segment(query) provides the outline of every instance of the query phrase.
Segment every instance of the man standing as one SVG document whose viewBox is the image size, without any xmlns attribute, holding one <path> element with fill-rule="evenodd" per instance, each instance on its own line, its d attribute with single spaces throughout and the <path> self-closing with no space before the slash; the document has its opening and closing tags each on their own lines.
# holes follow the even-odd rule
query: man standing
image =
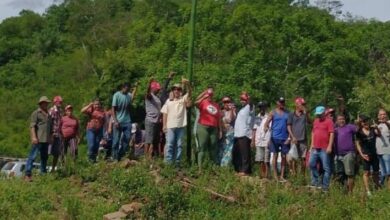
<svg viewBox="0 0 390 220">
<path fill-rule="evenodd" d="M 132 126 L 131 123 L 130 110 L 132 102 L 136 94 L 138 83 L 136 83 L 135 87 L 132 93 L 129 93 L 130 87 L 129 83 L 124 83 L 121 88 L 121 90 L 116 92 L 113 96 L 112 107 L 112 115 L 114 123 L 113 130 L 113 147 L 112 151 L 113 155 L 113 159 L 119 162 L 126 152 L 131 138 L 131 130 Z M 119 145 L 122 141 L 121 146 Z"/>
<path fill-rule="evenodd" d="M 297 160 L 300 160 L 301 173 L 305 175 L 305 158 L 307 150 L 307 134 L 306 136 L 307 124 L 311 122 L 307 113 L 306 114 L 305 100 L 301 97 L 295 98 L 295 111 L 290 113 L 287 122 L 287 126 L 288 130 L 291 140 L 291 147 L 290 152 L 294 150 L 298 154 L 289 156 L 290 168 L 293 175 L 297 174 Z"/>
<path fill-rule="evenodd" d="M 335 129 L 335 141 L 334 153 L 335 157 L 334 162 L 335 170 L 338 180 L 343 186 L 347 180 L 347 188 L 349 193 L 352 193 L 354 185 L 355 168 L 356 158 L 356 146 L 355 144 L 357 128 L 354 124 L 346 124 L 346 119 L 344 115 L 338 115 L 336 120 L 337 126 Z"/>
<path fill-rule="evenodd" d="M 153 154 L 157 155 L 161 152 L 159 148 L 160 136 L 160 132 L 162 128 L 161 124 L 162 120 L 161 115 L 161 108 L 167 99 L 167 89 L 168 85 L 174 74 L 174 72 L 170 72 L 168 77 L 160 94 L 161 87 L 159 83 L 152 78 L 149 83 L 147 92 L 145 98 L 145 108 L 146 112 L 145 123 L 145 152 L 147 159 L 152 159 Z"/>
<path fill-rule="evenodd" d="M 233 162 L 234 168 L 238 176 L 248 176 L 251 172 L 251 144 L 252 132 L 254 120 L 254 110 L 250 103 L 250 99 L 249 95 L 245 92 L 243 92 L 240 97 L 240 101 L 242 106 L 243 106 L 238 113 L 235 122 L 234 131 L 234 135 L 233 158 Z"/>
<path fill-rule="evenodd" d="M 263 178 L 268 178 L 269 165 L 270 159 L 269 150 L 268 146 L 270 141 L 270 135 L 271 137 L 270 131 L 264 132 L 264 127 L 268 117 L 267 109 L 268 111 L 268 105 L 269 104 L 264 101 L 262 101 L 258 103 L 258 107 L 260 111 L 257 117 L 256 117 L 253 129 L 253 135 L 252 139 L 254 144 L 256 148 L 255 162 L 259 163 L 260 167 L 260 177 Z"/>
<path fill-rule="evenodd" d="M 51 118 L 48 112 L 48 105 L 51 101 L 45 96 L 42 96 L 39 100 L 39 108 L 31 114 L 30 131 L 31 140 L 32 144 L 32 148 L 29 154 L 28 159 L 26 163 L 26 175 L 25 179 L 28 181 L 32 181 L 32 174 L 33 164 L 39 150 L 40 156 L 41 161 L 40 172 L 45 174 L 47 171 L 48 149 L 48 145 L 52 137 Z"/>
<path fill-rule="evenodd" d="M 165 152 L 164 157 L 165 162 L 169 164 L 176 163 L 176 165 L 179 165 L 181 159 L 182 147 L 182 138 L 184 134 L 184 129 L 187 125 L 187 108 L 191 106 L 191 89 L 189 81 L 183 78 L 181 83 L 186 87 L 187 93 L 183 96 L 183 89 L 181 84 L 174 84 L 172 88 L 172 98 L 168 99 L 160 111 L 163 115 L 163 129 L 166 133 L 167 139 L 167 143 Z"/>
<path fill-rule="evenodd" d="M 381 136 L 377 137 L 376 140 L 376 148 L 379 159 L 380 169 L 381 171 L 382 181 L 384 184 L 386 180 L 387 182 L 387 188 L 390 189 L 390 121 L 388 121 L 388 117 L 386 112 L 383 108 L 378 111 L 378 129 L 380 130 Z"/>
<path fill-rule="evenodd" d="M 264 132 L 267 132 L 269 129 L 269 123 L 272 122 L 271 129 L 271 142 L 269 146 L 270 152 L 273 153 L 272 162 L 273 175 L 275 180 L 279 180 L 281 182 L 285 182 L 284 175 L 285 177 L 286 160 L 286 156 L 290 148 L 289 144 L 290 140 L 287 128 L 287 122 L 289 113 L 285 108 L 285 100 L 282 96 L 276 101 L 277 108 L 270 113 L 264 128 Z M 281 154 L 282 159 L 281 164 L 281 168 L 280 177 L 278 178 L 277 162 L 279 151 Z"/>
<path fill-rule="evenodd" d="M 315 187 L 320 188 L 325 192 L 327 192 L 329 188 L 331 172 L 330 167 L 330 162 L 329 155 L 332 151 L 332 149 L 334 138 L 334 127 L 333 123 L 330 119 L 326 117 L 325 112 L 325 107 L 321 106 L 317 106 L 315 110 L 315 114 L 317 118 L 314 120 L 313 125 L 310 152 L 310 159 L 309 164 L 311 171 L 311 187 Z M 321 184 L 319 181 L 319 174 L 317 168 L 317 161 L 320 160 L 324 171 L 324 175 Z"/>
<path fill-rule="evenodd" d="M 145 155 L 148 160 L 152 159 L 154 149 L 158 144 L 161 124 L 159 123 L 160 119 L 160 113 L 162 105 L 160 98 L 157 96 L 160 91 L 161 87 L 159 83 L 153 79 L 149 83 L 147 93 L 145 97 L 145 108 L 146 112 L 145 123 Z"/>
<path fill-rule="evenodd" d="M 49 114 L 52 120 L 52 128 L 53 142 L 51 143 L 50 152 L 53 157 L 53 162 L 51 172 L 54 172 L 58 162 L 58 157 L 64 158 L 63 155 L 62 139 L 61 135 L 60 126 L 61 119 L 64 114 L 62 107 L 62 104 L 63 100 L 61 96 L 55 96 L 53 100 L 53 105 L 49 110 Z"/>
</svg>

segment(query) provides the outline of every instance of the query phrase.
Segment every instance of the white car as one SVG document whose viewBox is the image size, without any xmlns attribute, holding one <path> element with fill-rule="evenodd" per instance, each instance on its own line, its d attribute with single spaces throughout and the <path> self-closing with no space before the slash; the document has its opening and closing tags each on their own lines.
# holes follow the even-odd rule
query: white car
<svg viewBox="0 0 390 220">
<path fill-rule="evenodd" d="M 8 162 L 2 167 L 1 172 L 3 174 L 7 177 L 19 177 L 23 176 L 26 168 L 26 161 L 10 161 L 12 162 Z M 38 163 L 33 163 L 33 167 L 34 169 L 38 169 L 40 168 L 40 164 Z"/>
</svg>

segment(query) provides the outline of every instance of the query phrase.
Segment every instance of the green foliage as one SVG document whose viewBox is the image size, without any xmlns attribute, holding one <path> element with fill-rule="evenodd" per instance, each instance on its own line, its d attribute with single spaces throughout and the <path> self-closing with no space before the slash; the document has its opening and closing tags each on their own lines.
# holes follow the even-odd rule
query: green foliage
<svg viewBox="0 0 390 220">
<path fill-rule="evenodd" d="M 133 113 L 136 122 L 143 122 L 143 97 L 149 77 L 153 76 L 162 83 L 171 69 L 179 73 L 172 82 L 178 82 L 185 74 L 187 67 L 188 25 L 191 6 L 189 1 L 173 0 L 144 0 L 140 1 L 124 0 L 67 0 L 62 4 L 50 7 L 43 16 L 27 11 L 20 12 L 20 16 L 6 19 L 0 25 L 0 112 L 3 116 L 0 122 L 0 154 L 24 156 L 29 149 L 28 124 L 29 115 L 36 107 L 36 100 L 42 95 L 53 96 L 62 95 L 66 103 L 75 106 L 77 116 L 85 120 L 77 110 L 97 96 L 102 98 L 105 105 L 109 106 L 112 96 L 120 83 L 127 81 L 133 84 L 137 81 L 141 82 Z M 217 99 L 229 94 L 235 101 L 242 90 L 248 91 L 254 102 L 263 99 L 273 103 L 278 96 L 285 96 L 289 101 L 297 96 L 304 96 L 311 108 L 319 103 L 336 107 L 335 95 L 343 95 L 346 99 L 348 111 L 354 116 L 361 111 L 374 116 L 378 106 L 389 107 L 388 84 L 390 40 L 383 36 L 389 36 L 390 24 L 374 21 L 354 20 L 340 21 L 327 11 L 308 6 L 307 1 L 263 0 L 259 1 L 245 0 L 230 1 L 224 0 L 199 0 L 196 27 L 195 58 L 193 83 L 195 96 L 209 85 L 215 86 L 215 95 Z"/>
</svg>

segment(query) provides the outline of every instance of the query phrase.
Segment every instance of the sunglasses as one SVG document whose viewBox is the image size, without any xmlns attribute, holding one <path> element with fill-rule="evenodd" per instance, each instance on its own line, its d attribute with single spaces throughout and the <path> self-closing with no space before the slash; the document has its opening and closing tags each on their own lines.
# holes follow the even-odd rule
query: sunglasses
<svg viewBox="0 0 390 220">
<path fill-rule="evenodd" d="M 173 88 L 173 91 L 177 90 L 178 91 L 182 91 L 182 89 L 180 88 Z"/>
</svg>

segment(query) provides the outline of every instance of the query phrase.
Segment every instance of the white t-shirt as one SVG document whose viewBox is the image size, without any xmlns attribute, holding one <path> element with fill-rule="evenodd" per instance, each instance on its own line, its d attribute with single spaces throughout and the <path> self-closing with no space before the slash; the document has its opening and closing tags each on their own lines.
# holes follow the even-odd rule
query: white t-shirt
<svg viewBox="0 0 390 220">
<path fill-rule="evenodd" d="M 256 117 L 253 129 L 256 130 L 255 135 L 255 145 L 261 147 L 267 147 L 271 136 L 271 133 L 269 129 L 267 132 L 264 132 L 264 130 L 265 124 L 268 118 L 268 114 L 266 114 L 263 116 L 262 117 L 259 113 L 257 117 Z M 271 121 L 270 123 L 272 123 Z"/>
<path fill-rule="evenodd" d="M 161 113 L 166 114 L 167 114 L 167 128 L 178 128 L 185 127 L 187 124 L 187 113 L 186 102 L 188 98 L 188 93 L 180 98 L 175 100 L 170 100 L 168 99 L 164 105 L 161 110 Z"/>
<path fill-rule="evenodd" d="M 381 136 L 376 138 L 376 146 L 377 154 L 380 155 L 386 154 L 390 154 L 390 131 L 388 127 L 385 123 L 380 123 L 378 126 L 378 128 L 381 132 Z M 390 123 L 390 121 L 387 122 Z"/>
</svg>

